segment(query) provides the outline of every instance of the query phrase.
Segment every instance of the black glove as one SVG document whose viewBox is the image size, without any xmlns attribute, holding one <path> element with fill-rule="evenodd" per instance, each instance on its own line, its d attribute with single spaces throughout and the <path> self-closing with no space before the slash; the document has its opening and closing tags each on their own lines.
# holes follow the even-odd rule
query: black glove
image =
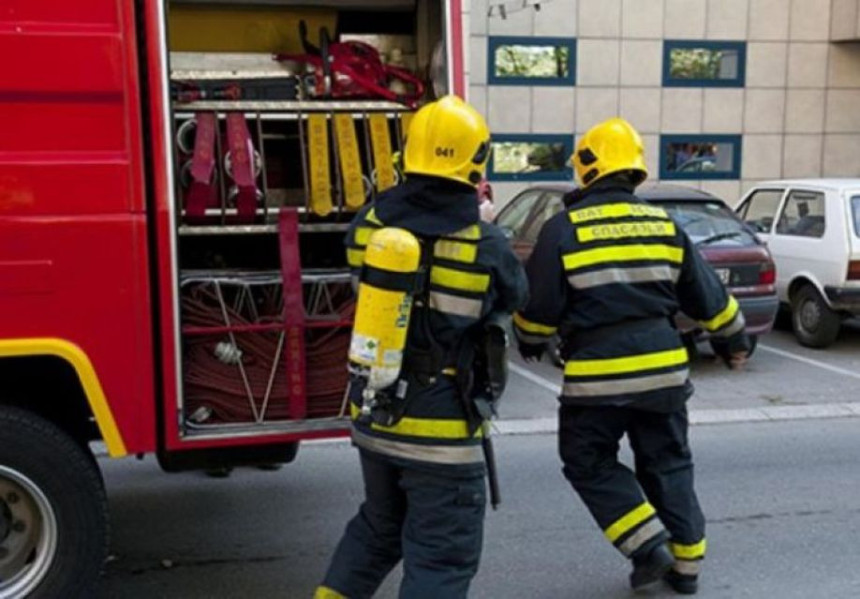
<svg viewBox="0 0 860 599">
<path fill-rule="evenodd" d="M 731 360 L 732 356 L 740 353 L 744 353 L 748 354 L 751 348 L 751 343 L 748 335 L 744 332 L 739 332 L 725 339 L 712 339 L 712 346 L 716 354 L 724 363 L 728 368 L 732 369 L 732 364 Z"/>
<path fill-rule="evenodd" d="M 520 342 L 518 346 L 519 353 L 524 360 L 528 361 L 532 360 L 536 361 L 540 361 L 546 349 L 546 344 L 531 344 Z"/>
</svg>

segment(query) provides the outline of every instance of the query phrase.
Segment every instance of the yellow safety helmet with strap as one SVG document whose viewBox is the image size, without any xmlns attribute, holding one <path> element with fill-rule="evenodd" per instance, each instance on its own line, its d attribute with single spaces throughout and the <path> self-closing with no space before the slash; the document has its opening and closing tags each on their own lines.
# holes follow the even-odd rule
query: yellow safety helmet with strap
<svg viewBox="0 0 860 599">
<path fill-rule="evenodd" d="M 630 123 L 621 118 L 611 118 L 593 127 L 582 136 L 570 160 L 583 189 L 612 173 L 629 172 L 635 185 L 637 185 L 646 179 L 648 174 L 644 159 L 644 148 L 640 135 Z"/>
<path fill-rule="evenodd" d="M 406 136 L 404 155 L 404 173 L 428 175 L 454 180 L 477 187 L 483 177 L 490 152 L 490 133 L 484 118 L 471 106 L 455 95 L 448 95 L 421 108 L 413 117 Z"/>
</svg>

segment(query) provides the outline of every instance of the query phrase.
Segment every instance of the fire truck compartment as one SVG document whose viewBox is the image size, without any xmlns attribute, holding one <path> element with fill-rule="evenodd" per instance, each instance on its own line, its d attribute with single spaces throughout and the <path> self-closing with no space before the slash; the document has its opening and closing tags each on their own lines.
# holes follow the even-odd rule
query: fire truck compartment
<svg viewBox="0 0 860 599">
<path fill-rule="evenodd" d="M 400 179 L 397 158 L 410 117 L 419 105 L 445 92 L 447 77 L 443 49 L 444 13 L 439 0 L 329 1 L 304 5 L 287 0 L 254 3 L 175 0 L 167 8 L 174 188 L 173 241 L 181 356 L 180 437 L 192 439 L 314 433 L 348 428 L 349 411 L 345 394 L 354 294 L 343 246 L 345 230 L 357 210 Z"/>
</svg>

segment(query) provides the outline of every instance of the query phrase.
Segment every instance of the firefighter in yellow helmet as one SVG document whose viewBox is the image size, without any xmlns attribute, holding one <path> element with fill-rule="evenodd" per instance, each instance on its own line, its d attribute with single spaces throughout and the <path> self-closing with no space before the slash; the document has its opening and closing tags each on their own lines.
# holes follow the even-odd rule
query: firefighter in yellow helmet
<svg viewBox="0 0 860 599">
<path fill-rule="evenodd" d="M 366 495 L 357 515 L 348 523 L 316 598 L 371 597 L 386 576 L 402 559 L 404 572 L 400 597 L 464 599 L 479 565 L 486 498 L 485 422 L 498 395 L 486 392 L 504 376 L 504 343 L 486 343 L 503 329 L 492 325 L 525 304 L 527 291 L 524 272 L 499 228 L 480 221 L 476 192 L 490 154 L 490 133 L 481 115 L 461 99 L 448 95 L 421 108 L 413 118 L 406 137 L 403 162 L 406 181 L 386 191 L 357 214 L 346 237 L 347 259 L 359 281 L 359 312 L 373 296 L 389 291 L 388 301 L 410 295 L 411 309 L 399 376 L 392 384 L 390 363 L 364 377 L 363 357 L 376 358 L 378 324 L 357 314 L 351 353 L 352 374 L 349 393 L 353 418 L 352 440 L 359 449 Z M 413 241 L 421 247 L 416 261 Z M 396 341 L 395 333 L 378 337 Z M 411 272 L 417 262 L 420 276 Z M 395 346 L 389 357 L 398 358 Z"/>
<path fill-rule="evenodd" d="M 528 360 L 539 359 L 555 335 L 560 336 L 565 378 L 560 399 L 559 448 L 564 474 L 588 508 L 609 541 L 634 563 L 629 581 L 635 590 L 665 578 L 677 593 L 696 593 L 700 566 L 705 553 L 704 519 L 694 490 L 692 458 L 688 444 L 686 402 L 693 390 L 688 377 L 688 354 L 672 319 L 680 309 L 698 321 L 703 329 L 726 340 L 726 363 L 740 368 L 750 347 L 737 303 L 688 238 L 663 209 L 638 200 L 633 190 L 647 178 L 642 141 L 632 125 L 617 117 L 597 125 L 582 136 L 571 159 L 581 186 L 565 198 L 567 209 L 545 223 L 526 268 L 531 292 L 527 306 L 513 316 L 521 354 Z M 617 460 L 620 438 L 627 434 L 635 456 L 635 473 Z"/>
</svg>

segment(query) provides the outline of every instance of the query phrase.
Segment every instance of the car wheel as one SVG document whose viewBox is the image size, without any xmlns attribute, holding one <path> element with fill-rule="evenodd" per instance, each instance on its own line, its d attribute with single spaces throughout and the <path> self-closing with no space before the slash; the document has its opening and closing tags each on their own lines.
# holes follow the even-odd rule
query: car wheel
<svg viewBox="0 0 860 599">
<path fill-rule="evenodd" d="M 28 411 L 0 405 L 0 549 L 0 598 L 32 597 L 41 598 L 92 596 L 107 554 L 107 501 L 97 465 L 88 452 L 57 426 Z"/>
<path fill-rule="evenodd" d="M 832 344 L 838 335 L 841 325 L 841 316 L 829 308 L 824 300 L 815 288 L 810 285 L 804 285 L 791 297 L 792 313 L 792 325 L 794 333 L 801 345 L 814 348 L 823 348 Z"/>
</svg>

